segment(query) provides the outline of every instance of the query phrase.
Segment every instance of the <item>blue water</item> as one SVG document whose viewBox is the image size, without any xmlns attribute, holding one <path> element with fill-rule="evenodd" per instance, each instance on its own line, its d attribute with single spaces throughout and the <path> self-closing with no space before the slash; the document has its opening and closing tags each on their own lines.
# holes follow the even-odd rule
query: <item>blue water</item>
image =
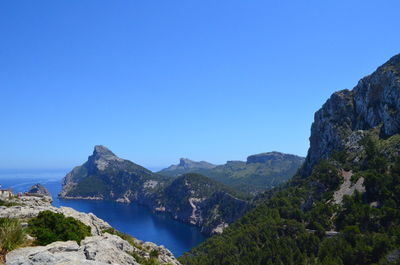
<svg viewBox="0 0 400 265">
<path fill-rule="evenodd" d="M 61 188 L 61 179 L 65 174 L 65 172 L 54 172 L 14 173 L 8 173 L 0 172 L 0 183 L 3 188 L 8 187 L 12 188 L 13 192 L 24 192 L 35 183 L 40 183 L 46 187 L 51 193 L 53 197 L 53 205 L 58 207 L 63 206 L 71 207 L 79 211 L 88 213 L 91 212 L 100 218 L 108 222 L 111 226 L 140 240 L 153 242 L 159 245 L 163 245 L 169 249 L 174 255 L 178 257 L 184 252 L 204 241 L 206 237 L 200 233 L 199 228 L 171 219 L 168 215 L 153 213 L 145 207 L 137 204 L 126 204 L 111 202 L 96 201 L 76 200 L 69 200 L 59 199 L 57 196 Z"/>
</svg>

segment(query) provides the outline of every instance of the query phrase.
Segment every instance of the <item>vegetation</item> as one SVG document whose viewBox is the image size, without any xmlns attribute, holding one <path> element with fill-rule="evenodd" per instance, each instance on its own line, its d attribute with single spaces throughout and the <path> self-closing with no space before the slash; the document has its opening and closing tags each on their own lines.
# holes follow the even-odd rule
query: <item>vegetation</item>
<svg viewBox="0 0 400 265">
<path fill-rule="evenodd" d="M 152 257 L 152 256 L 148 259 L 139 255 L 136 253 L 131 253 L 131 254 L 139 264 L 144 265 L 159 265 L 160 263 L 157 257 Z"/>
<path fill-rule="evenodd" d="M 99 196 L 103 194 L 108 192 L 108 188 L 106 183 L 102 179 L 97 177 L 98 176 L 88 176 L 88 177 L 81 180 L 68 195 L 71 196 Z"/>
<path fill-rule="evenodd" d="M 180 261 L 185 265 L 242 264 L 326 264 L 332 265 L 375 264 L 399 264 L 400 260 L 390 260 L 388 257 L 400 249 L 400 158 L 383 157 L 379 141 L 366 137 L 363 142 L 365 151 L 360 162 L 350 167 L 358 177 L 363 177 L 366 190 L 364 194 L 356 193 L 352 196 L 345 196 L 342 205 L 331 204 L 333 191 L 343 182 L 339 168 L 349 167 L 349 161 L 343 155 L 337 155 L 326 161 L 322 161 L 315 167 L 311 176 L 305 178 L 298 175 L 286 185 L 259 196 L 259 205 L 226 229 L 223 234 L 211 238 L 181 257 Z M 340 232 L 335 236 L 327 236 L 326 231 L 334 230 Z"/>
<path fill-rule="evenodd" d="M 12 202 L 8 201 L 0 200 L 0 206 L 10 207 L 13 206 L 17 206 L 21 204 L 14 202 Z"/>
<path fill-rule="evenodd" d="M 181 204 L 187 201 L 189 197 L 205 198 L 209 197 L 216 192 L 222 191 L 230 194 L 238 198 L 245 199 L 250 198 L 244 194 L 233 189 L 223 184 L 200 174 L 194 173 L 189 173 L 183 175 L 176 179 L 169 185 L 165 188 L 165 200 L 168 200 L 169 205 L 176 203 Z M 179 198 L 176 194 L 180 194 Z"/>
<path fill-rule="evenodd" d="M 243 215 L 249 209 L 249 203 L 247 197 L 220 183 L 199 174 L 193 173 L 188 173 L 177 178 L 161 192 L 157 196 L 158 203 L 166 206 L 167 211 L 179 216 L 188 216 L 193 210 L 190 200 L 192 198 L 202 198 L 201 205 L 202 224 L 204 231 L 210 232 L 216 226 L 222 222 L 232 222 Z"/>
<path fill-rule="evenodd" d="M 292 156 L 286 156 L 288 157 L 270 161 L 248 163 L 241 161 L 229 161 L 225 164 L 209 169 L 202 168 L 194 169 L 178 169 L 174 171 L 162 171 L 159 173 L 168 176 L 176 176 L 188 173 L 198 173 L 231 187 L 243 193 L 252 194 L 264 191 L 278 186 L 293 176 L 304 161 L 300 158 Z"/>
<path fill-rule="evenodd" d="M 3 253 L 10 251 L 18 247 L 24 243 L 26 234 L 24 229 L 23 229 L 19 220 L 17 219 L 4 218 L 0 218 L 0 252 Z"/>
<path fill-rule="evenodd" d="M 79 244 L 81 240 L 87 236 L 91 236 L 91 228 L 78 220 L 71 217 L 66 217 L 60 213 L 56 213 L 49 211 L 41 211 L 38 216 L 29 220 L 28 230 L 30 234 L 36 238 L 34 243 L 37 245 L 46 245 L 56 241 L 63 241 L 74 240 Z"/>
</svg>

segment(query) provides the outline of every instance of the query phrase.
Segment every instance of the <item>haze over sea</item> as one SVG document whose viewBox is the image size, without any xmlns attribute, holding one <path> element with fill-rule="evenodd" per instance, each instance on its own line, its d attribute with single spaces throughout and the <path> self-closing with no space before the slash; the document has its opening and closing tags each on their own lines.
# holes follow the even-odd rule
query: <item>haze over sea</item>
<svg viewBox="0 0 400 265">
<path fill-rule="evenodd" d="M 16 171 L 9 170 L 5 171 L 0 171 L 0 184 L 4 188 L 10 187 L 15 193 L 19 192 L 23 192 L 36 183 L 40 183 L 46 187 L 51 193 L 53 197 L 53 205 L 58 207 L 63 206 L 74 208 L 75 210 L 87 213 L 91 212 L 106 221 L 115 228 L 123 232 L 131 235 L 140 240 L 153 242 L 157 244 L 166 246 L 175 256 L 179 256 L 184 252 L 204 241 L 206 237 L 200 233 L 198 228 L 174 220 L 164 214 L 153 213 L 145 207 L 137 204 L 124 204 L 112 202 L 80 200 L 67 200 L 59 199 L 57 195 L 61 189 L 61 185 L 62 177 L 66 175 L 67 170 L 53 171 L 42 171 L 38 170 L 32 171 Z"/>
</svg>

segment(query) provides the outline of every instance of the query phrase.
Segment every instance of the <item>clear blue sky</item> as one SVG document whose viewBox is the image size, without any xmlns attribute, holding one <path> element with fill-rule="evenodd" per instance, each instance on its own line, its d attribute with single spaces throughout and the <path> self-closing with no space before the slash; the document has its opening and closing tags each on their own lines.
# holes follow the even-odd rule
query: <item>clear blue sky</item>
<svg viewBox="0 0 400 265">
<path fill-rule="evenodd" d="M 219 163 L 229 160 L 242 160 L 251 154 L 274 150 L 302 155 L 306 154 L 309 144 L 308 138 L 314 113 L 334 91 L 355 86 L 360 78 L 370 73 L 392 56 L 400 51 L 400 1 L 333 0 L 291 1 L 182 0 L 178 1 L 153 1 L 57 0 L 37 1 L 1 0 L 0 5 L 0 91 L 1 139 L 0 168 L 68 168 L 84 162 L 96 143 L 106 145 L 118 155 L 150 168 L 167 166 L 182 157 Z"/>
</svg>

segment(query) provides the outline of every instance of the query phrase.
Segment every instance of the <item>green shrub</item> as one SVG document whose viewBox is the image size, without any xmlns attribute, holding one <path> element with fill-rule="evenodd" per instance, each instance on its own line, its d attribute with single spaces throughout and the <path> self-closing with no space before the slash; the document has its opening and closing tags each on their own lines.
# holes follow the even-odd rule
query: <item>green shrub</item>
<svg viewBox="0 0 400 265">
<path fill-rule="evenodd" d="M 25 242 L 25 232 L 20 223 L 18 219 L 2 218 L 0 218 L 0 249 L 3 251 L 10 251 L 16 248 Z"/>
<path fill-rule="evenodd" d="M 159 254 L 158 250 L 154 249 L 150 252 L 150 257 L 153 258 L 158 258 Z"/>
<path fill-rule="evenodd" d="M 91 236 L 91 228 L 85 225 L 81 222 L 71 217 L 66 217 L 60 213 L 56 213 L 49 211 L 44 211 L 39 213 L 37 217 L 30 219 L 28 227 L 30 234 L 36 238 L 35 243 L 37 245 L 46 245 L 56 241 L 63 241 L 74 240 L 79 244 L 81 240 L 87 236 Z"/>
<path fill-rule="evenodd" d="M 20 205 L 19 203 L 6 201 L 0 200 L 0 206 L 10 207 L 12 206 L 16 206 Z"/>
</svg>

